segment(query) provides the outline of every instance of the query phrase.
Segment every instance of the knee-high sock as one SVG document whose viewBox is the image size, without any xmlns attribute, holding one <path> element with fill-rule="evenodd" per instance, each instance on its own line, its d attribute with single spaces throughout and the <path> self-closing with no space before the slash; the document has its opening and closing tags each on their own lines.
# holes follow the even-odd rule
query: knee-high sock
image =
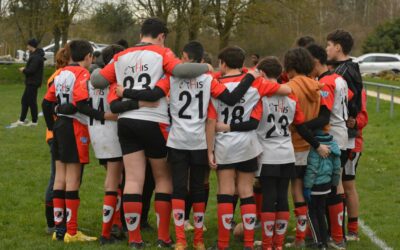
<svg viewBox="0 0 400 250">
<path fill-rule="evenodd" d="M 295 205 L 295 210 L 294 210 L 296 218 L 296 241 L 300 241 L 305 239 L 307 226 L 307 210 L 308 212 L 307 204 L 304 202 L 297 202 L 293 205 Z"/>
<path fill-rule="evenodd" d="M 80 203 L 79 195 L 79 191 L 66 191 L 65 194 L 66 214 L 67 218 L 66 223 L 67 221 L 67 233 L 71 235 L 75 235 L 77 232 L 78 225 L 77 220 L 78 222 L 78 211 Z"/>
<path fill-rule="evenodd" d="M 254 229 L 256 221 L 257 216 L 256 213 L 256 206 L 254 198 L 254 196 L 253 196 L 241 199 L 241 212 L 243 224 L 244 234 L 244 247 L 250 247 L 252 250 L 254 246 Z"/>
<path fill-rule="evenodd" d="M 217 199 L 218 205 L 217 204 L 218 220 L 218 241 L 217 245 L 218 249 L 224 249 L 228 247 L 229 247 L 230 231 L 232 225 L 233 215 L 233 196 L 220 194 L 221 195 L 217 195 Z"/>
<path fill-rule="evenodd" d="M 108 239 L 110 238 L 111 231 L 113 223 L 113 219 L 116 209 L 118 192 L 106 192 L 104 197 L 103 206 L 103 215 L 102 232 L 102 236 Z"/>
<path fill-rule="evenodd" d="M 172 239 L 170 239 L 169 227 L 171 216 L 171 196 L 170 194 L 162 193 L 156 193 L 155 196 L 155 200 L 154 205 L 158 223 L 158 239 L 168 242 Z"/>
<path fill-rule="evenodd" d="M 327 202 L 329 214 L 329 218 L 330 232 L 332 238 L 335 242 L 339 242 L 343 240 L 344 236 L 343 231 L 342 225 L 343 227 L 343 200 L 341 196 L 336 194 L 334 195 L 328 196 Z"/>
<path fill-rule="evenodd" d="M 142 239 L 140 229 L 140 223 L 142 208 L 142 196 L 139 194 L 124 194 L 123 197 L 123 201 L 124 215 L 127 228 L 128 229 L 129 241 L 131 243 L 133 242 L 138 243 L 142 242 Z"/>
<path fill-rule="evenodd" d="M 182 244 L 186 246 L 187 244 L 185 235 L 184 224 L 185 218 L 184 220 L 185 214 L 185 200 L 183 199 L 174 199 L 176 198 L 172 199 L 172 205 L 173 217 L 175 226 L 176 242 Z"/>
<path fill-rule="evenodd" d="M 273 244 L 273 240 L 275 225 L 275 221 L 276 213 L 274 212 L 263 212 L 261 213 L 262 231 L 262 249 L 266 249 L 271 248 L 272 250 Z"/>
<path fill-rule="evenodd" d="M 274 247 L 282 247 L 284 242 L 286 231 L 287 233 L 288 222 L 290 214 L 288 211 L 278 211 L 280 212 L 276 212 L 275 226 L 274 239 Z"/>
</svg>

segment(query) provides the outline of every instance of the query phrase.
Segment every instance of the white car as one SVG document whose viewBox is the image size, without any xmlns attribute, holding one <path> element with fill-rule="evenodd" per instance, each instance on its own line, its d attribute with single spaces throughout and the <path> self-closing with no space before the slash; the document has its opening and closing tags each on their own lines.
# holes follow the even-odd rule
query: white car
<svg viewBox="0 0 400 250">
<path fill-rule="evenodd" d="M 45 54 L 46 61 L 44 62 L 47 64 L 54 64 L 54 51 L 55 43 L 52 43 L 42 48 L 44 50 Z M 108 46 L 107 44 L 99 44 L 89 41 L 90 42 L 92 46 L 94 51 L 99 51 L 101 52 L 104 48 Z M 22 58 L 26 61 L 28 58 L 29 53 L 27 50 Z M 60 42 L 60 48 L 62 47 L 61 40 Z M 69 42 L 69 41 L 70 40 L 66 41 Z"/>
<path fill-rule="evenodd" d="M 360 68 L 360 72 L 363 74 L 375 74 L 379 73 L 383 71 L 392 71 L 396 73 L 400 73 L 400 55 L 396 54 L 378 53 L 369 53 L 371 54 L 366 54 L 359 57 L 355 60 L 354 61 L 359 63 Z"/>
</svg>

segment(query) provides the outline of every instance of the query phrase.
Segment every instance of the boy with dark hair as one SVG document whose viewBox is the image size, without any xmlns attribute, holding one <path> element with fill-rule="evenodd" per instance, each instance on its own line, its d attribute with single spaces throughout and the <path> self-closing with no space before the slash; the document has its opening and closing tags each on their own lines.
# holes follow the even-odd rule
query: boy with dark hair
<svg viewBox="0 0 400 250">
<path fill-rule="evenodd" d="M 257 157 L 261 152 L 261 146 L 257 141 L 256 129 L 262 114 L 255 107 L 261 97 L 276 94 L 288 94 L 292 91 L 288 86 L 280 85 L 258 78 L 252 85 L 239 102 L 233 106 L 229 106 L 213 98 L 209 106 L 206 134 L 207 140 L 209 164 L 213 169 L 217 169 L 218 183 L 218 241 L 215 249 L 227 249 L 229 245 L 229 240 L 233 210 L 233 199 L 236 183 L 241 203 L 241 210 L 244 232 L 244 249 L 253 249 L 254 237 L 254 228 L 256 220 L 256 207 L 253 192 L 253 182 L 257 168 Z M 241 71 L 245 58 L 244 51 L 238 47 L 227 47 L 221 51 L 218 57 L 220 61 L 220 69 L 223 77 L 218 78 L 219 82 L 231 90 L 241 85 L 240 81 L 246 76 Z"/>
<path fill-rule="evenodd" d="M 356 197 L 354 190 L 354 173 L 349 169 L 344 167 L 349 157 L 349 153 L 355 146 L 355 138 L 357 134 L 357 129 L 355 120 L 362 108 L 362 90 L 363 88 L 362 79 L 358 64 L 353 62 L 349 55 L 352 49 L 354 42 L 350 33 L 343 30 L 335 30 L 327 36 L 327 46 L 326 48 L 328 60 L 335 62 L 336 68 L 334 72 L 342 76 L 347 83 L 348 89 L 352 92 L 353 96 L 348 102 L 348 117 L 347 121 L 348 133 L 348 144 L 346 150 L 343 150 L 341 156 L 343 172 L 342 177 L 344 193 L 349 193 L 350 197 Z M 344 224 L 345 218 L 342 214 L 345 205 L 343 195 L 344 197 L 343 191 L 340 187 L 338 190 L 338 196 L 341 195 L 343 202 L 343 208 L 337 211 L 337 213 L 329 216 L 342 216 L 343 220 L 342 225 L 343 227 L 342 234 L 344 238 Z M 350 199 L 350 202 L 357 202 L 356 199 Z"/>
<path fill-rule="evenodd" d="M 156 84 L 166 73 L 185 78 L 192 78 L 207 72 L 212 68 L 207 65 L 189 63 L 183 64 L 175 56 L 170 49 L 166 48 L 164 44 L 168 30 L 164 22 L 156 18 L 149 18 L 144 21 L 141 30 L 141 42 L 135 46 L 125 50 L 114 56 L 114 60 L 103 68 L 98 75 L 100 79 L 97 83 L 105 82 L 104 86 L 112 83 L 108 99 L 112 112 L 119 113 L 118 126 L 118 133 L 123 155 L 126 177 L 124 192 L 124 209 L 129 235 L 129 245 L 136 249 L 144 247 L 140 231 L 140 217 L 142 209 L 142 203 L 143 183 L 145 178 L 146 158 L 150 161 L 156 185 L 155 192 L 155 210 L 159 220 L 157 247 L 171 247 L 173 243 L 169 233 L 169 226 L 171 211 L 172 178 L 167 163 L 167 128 L 170 123 L 167 101 L 165 96 L 160 99 L 158 108 L 142 108 L 135 110 L 120 110 L 117 106 L 128 104 L 113 91 L 120 85 L 127 89 L 142 90 L 150 90 L 155 88 Z"/>
<path fill-rule="evenodd" d="M 294 94 L 298 98 L 300 106 L 304 113 L 306 122 L 318 116 L 320 101 L 320 92 L 321 85 L 316 81 L 308 77 L 314 68 L 314 62 L 309 52 L 304 48 L 299 47 L 289 50 L 286 54 L 284 60 L 285 70 L 290 80 L 287 84 L 291 87 Z M 307 164 L 307 157 L 311 146 L 301 137 L 295 129 L 291 125 L 292 141 L 295 153 L 296 178 L 291 180 L 291 188 L 295 209 L 294 211 L 297 219 L 296 234 L 296 238 L 293 245 L 297 247 L 301 247 L 305 245 L 304 241 L 306 233 L 307 207 L 303 195 L 303 180 Z M 329 154 L 329 149 L 322 144 L 318 150 L 321 155 L 326 156 Z"/>
<path fill-rule="evenodd" d="M 312 44 L 306 48 L 313 56 L 315 63 L 315 67 L 312 76 L 318 79 L 320 83 L 324 84 L 321 90 L 321 105 L 318 117 L 308 122 L 307 125 L 311 130 L 324 130 L 333 136 L 334 141 L 336 142 L 342 154 L 346 154 L 348 143 L 348 139 L 346 122 L 348 119 L 348 109 L 347 105 L 349 97 L 349 91 L 346 82 L 341 76 L 336 73 L 329 71 L 327 64 L 327 52 L 320 45 Z M 343 187 L 341 181 L 338 186 L 333 187 L 331 192 L 327 198 L 328 220 L 329 220 L 331 236 L 334 241 L 329 244 L 336 248 L 344 248 L 345 244 L 343 240 L 343 233 L 341 217 L 343 213 L 342 197 L 339 194 L 343 193 Z M 347 162 L 342 159 L 342 165 Z"/>
<path fill-rule="evenodd" d="M 64 240 L 65 243 L 81 241 L 93 241 L 97 238 L 87 236 L 78 230 L 77 220 L 80 201 L 79 196 L 79 190 L 83 164 L 89 163 L 89 137 L 87 125 L 86 126 L 88 117 L 98 120 L 104 120 L 113 119 L 111 112 L 104 112 L 92 109 L 88 104 L 88 93 L 87 82 L 90 76 L 88 70 L 91 63 L 93 50 L 89 42 L 82 40 L 74 40 L 69 43 L 71 58 L 73 63 L 63 68 L 59 74 L 55 77 L 53 85 L 49 88 L 43 101 L 42 106 L 48 129 L 54 133 L 54 157 L 56 161 L 56 173 L 54 185 L 53 199 L 56 230 L 52 239 Z M 58 118 L 54 123 L 53 116 L 53 103 L 60 105 L 71 103 L 75 106 L 78 112 L 70 115 L 59 114 Z M 64 235 L 57 230 L 62 223 L 66 219 L 67 232 Z"/>
<path fill-rule="evenodd" d="M 289 216 L 288 193 L 289 181 L 296 176 L 295 161 L 295 156 L 289 127 L 292 123 L 301 136 L 315 148 L 320 146 L 311 133 L 304 125 L 304 115 L 301 109 L 296 96 L 292 94 L 288 96 L 279 96 L 263 97 L 261 100 L 263 114 L 260 125 L 257 130 L 258 138 L 263 147 L 263 151 L 259 158 L 259 165 L 258 174 L 261 185 L 262 193 L 262 207 L 261 211 L 262 231 L 262 247 L 267 250 L 276 249 L 282 249 L 287 227 L 287 223 Z M 262 76 L 271 81 L 275 81 L 280 75 L 282 71 L 282 67 L 276 57 L 267 57 L 260 62 L 257 67 L 261 71 Z"/>
<path fill-rule="evenodd" d="M 253 65 L 251 68 L 253 70 L 255 70 L 258 63 L 260 59 L 260 55 L 255 53 L 253 54 L 252 54 L 250 58 Z"/>
<path fill-rule="evenodd" d="M 297 47 L 302 47 L 304 48 L 313 43 L 315 43 L 315 39 L 313 37 L 306 35 L 307 36 L 303 36 L 297 39 L 296 43 Z"/>
<path fill-rule="evenodd" d="M 173 216 L 175 224 L 176 240 L 175 249 L 180 250 L 187 248 L 187 244 L 184 229 L 184 224 L 186 199 L 188 194 L 188 185 L 190 192 L 190 198 L 193 204 L 194 220 L 194 229 L 195 233 L 193 245 L 195 249 L 200 250 L 205 249 L 203 239 L 203 228 L 205 208 L 205 195 L 204 184 L 205 174 L 208 167 L 207 162 L 207 147 L 205 135 L 205 125 L 208 104 L 211 96 L 219 99 L 230 105 L 233 105 L 240 100 L 250 86 L 253 78 L 250 75 L 241 85 L 231 92 L 223 85 L 218 83 L 210 74 L 204 74 L 196 78 L 185 79 L 167 76 L 160 80 L 152 90 L 135 90 L 125 89 L 120 86 L 117 89 L 117 95 L 126 98 L 151 101 L 155 101 L 165 97 L 169 92 L 170 107 L 170 111 L 172 122 L 167 142 L 168 150 L 168 160 L 172 168 L 172 175 L 173 187 L 172 202 Z M 194 40 L 183 47 L 182 62 L 201 62 L 203 55 L 203 46 Z"/>
</svg>

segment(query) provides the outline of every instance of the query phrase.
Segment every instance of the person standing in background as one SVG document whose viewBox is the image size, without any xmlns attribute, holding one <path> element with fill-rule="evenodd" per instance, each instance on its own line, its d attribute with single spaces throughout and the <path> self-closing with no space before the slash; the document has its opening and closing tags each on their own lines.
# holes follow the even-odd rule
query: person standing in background
<svg viewBox="0 0 400 250">
<path fill-rule="evenodd" d="M 41 85 L 43 80 L 44 60 L 45 60 L 44 56 L 45 54 L 42 48 L 38 48 L 39 42 L 34 38 L 27 41 L 27 49 L 29 50 L 30 54 L 28 61 L 25 67 L 19 68 L 19 71 L 25 75 L 25 89 L 21 101 L 21 112 L 19 120 L 18 120 L 10 125 L 10 128 L 16 127 L 20 125 L 27 126 L 37 126 L 38 122 L 38 118 L 37 95 L 38 89 Z M 25 121 L 27 114 L 29 108 L 31 110 L 32 122 L 27 122 Z"/>
</svg>

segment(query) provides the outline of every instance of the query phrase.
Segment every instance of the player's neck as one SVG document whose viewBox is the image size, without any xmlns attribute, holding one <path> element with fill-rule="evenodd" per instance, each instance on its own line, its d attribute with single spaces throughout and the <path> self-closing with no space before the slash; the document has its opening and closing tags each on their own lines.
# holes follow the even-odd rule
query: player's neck
<svg viewBox="0 0 400 250">
<path fill-rule="evenodd" d="M 227 69 L 224 75 L 224 76 L 228 76 L 239 75 L 242 73 L 240 69 Z"/>
<path fill-rule="evenodd" d="M 156 39 L 154 39 L 150 37 L 142 37 L 141 42 L 142 43 L 151 43 L 151 44 L 163 46 L 163 44 L 159 43 L 161 42 Z"/>
<path fill-rule="evenodd" d="M 337 61 L 345 61 L 349 59 L 350 59 L 349 55 L 346 55 L 342 53 L 337 56 Z"/>
<path fill-rule="evenodd" d="M 317 70 L 318 77 L 325 73 L 326 72 L 330 70 L 328 69 L 327 65 L 318 65 L 320 66 L 316 66 L 316 70 Z"/>
</svg>

